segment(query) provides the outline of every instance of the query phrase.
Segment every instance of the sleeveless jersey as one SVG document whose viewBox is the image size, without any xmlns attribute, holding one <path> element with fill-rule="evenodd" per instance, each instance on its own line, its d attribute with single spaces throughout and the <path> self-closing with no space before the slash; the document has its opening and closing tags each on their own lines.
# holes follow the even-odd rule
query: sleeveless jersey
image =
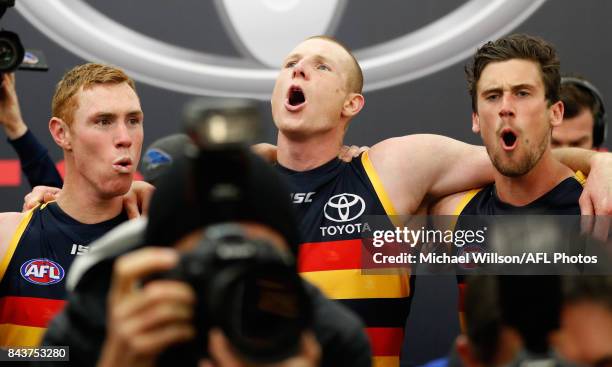
<svg viewBox="0 0 612 367">
<path fill-rule="evenodd" d="M 548 192 L 534 201 L 524 206 L 517 207 L 500 201 L 496 193 L 494 184 L 489 185 L 481 189 L 471 191 L 466 194 L 465 198 L 456 211 L 460 215 L 499 215 L 532 214 L 569 215 L 580 215 L 580 210 L 578 202 L 585 180 L 584 175 L 578 171 L 574 177 L 570 177 L 564 180 Z"/>
<path fill-rule="evenodd" d="M 107 221 L 96 224 L 82 224 L 64 213 L 56 203 L 49 203 L 30 210 L 21 222 L 13 236 L 6 255 L 0 262 L 0 347 L 17 346 L 35 346 L 39 344 L 49 322 L 63 307 L 66 297 L 65 283 L 67 274 L 75 257 L 88 251 L 88 245 L 128 218 L 125 213 Z"/>
<path fill-rule="evenodd" d="M 361 251 L 362 231 L 365 235 L 370 228 L 365 218 L 369 215 L 392 215 L 396 213 L 366 153 L 349 163 L 336 159 L 310 171 L 298 172 L 277 166 L 292 186 L 292 201 L 297 212 L 304 243 L 299 246 L 298 269 L 302 276 L 320 288 L 326 296 L 344 304 L 360 316 L 365 325 L 371 343 L 375 367 L 398 366 L 406 321 L 409 314 L 415 278 L 407 273 L 378 275 L 362 274 Z"/>
<path fill-rule="evenodd" d="M 516 215 L 537 214 L 560 215 L 580 215 L 579 199 L 586 179 L 582 172 L 578 171 L 575 175 L 564 180 L 548 192 L 532 202 L 524 206 L 517 207 L 501 201 L 498 197 L 495 190 L 495 185 L 491 184 L 483 188 L 470 191 L 464 197 L 456 209 L 454 214 L 461 215 L 457 222 L 460 227 L 461 216 L 478 215 Z M 459 287 L 459 307 L 462 329 L 465 330 L 464 325 L 463 314 L 464 310 L 465 280 L 464 276 L 458 275 L 457 279 Z"/>
</svg>

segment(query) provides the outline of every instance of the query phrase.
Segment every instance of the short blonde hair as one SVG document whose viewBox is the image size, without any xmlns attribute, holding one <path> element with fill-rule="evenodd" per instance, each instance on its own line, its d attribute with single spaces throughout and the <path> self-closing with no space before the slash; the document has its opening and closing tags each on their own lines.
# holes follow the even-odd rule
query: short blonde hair
<svg viewBox="0 0 612 367">
<path fill-rule="evenodd" d="M 319 35 L 307 38 L 307 40 L 315 39 L 319 39 L 334 43 L 339 46 L 349 55 L 351 59 L 352 69 L 349 73 L 348 81 L 348 88 L 350 92 L 361 94 L 363 87 L 364 79 L 362 70 L 356 58 L 347 46 L 342 43 L 336 39 L 332 37 L 324 35 Z"/>
<path fill-rule="evenodd" d="M 99 84 L 114 84 L 127 83 L 136 92 L 135 82 L 122 70 L 112 66 L 94 63 L 87 63 L 75 67 L 67 72 L 59 82 L 56 87 L 52 102 L 52 116 L 59 118 L 71 126 L 74 113 L 78 108 L 78 100 L 75 95 L 82 89 L 85 90 Z"/>
</svg>

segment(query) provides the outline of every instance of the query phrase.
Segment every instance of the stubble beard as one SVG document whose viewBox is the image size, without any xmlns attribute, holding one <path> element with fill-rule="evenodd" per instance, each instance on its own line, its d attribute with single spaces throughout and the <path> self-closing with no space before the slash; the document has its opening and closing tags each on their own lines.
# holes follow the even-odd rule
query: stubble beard
<svg viewBox="0 0 612 367">
<path fill-rule="evenodd" d="M 487 146 L 487 151 L 494 166 L 498 172 L 507 177 L 519 177 L 525 175 L 533 169 L 541 159 L 549 144 L 550 138 L 550 130 L 535 149 L 528 149 L 525 158 L 520 160 L 517 162 L 510 161 L 505 163 L 503 157 L 506 154 L 499 145 L 494 146 L 495 152 L 492 154 Z M 522 143 L 528 147 L 529 141 L 527 140 Z M 512 152 L 515 154 L 519 152 Z"/>
</svg>

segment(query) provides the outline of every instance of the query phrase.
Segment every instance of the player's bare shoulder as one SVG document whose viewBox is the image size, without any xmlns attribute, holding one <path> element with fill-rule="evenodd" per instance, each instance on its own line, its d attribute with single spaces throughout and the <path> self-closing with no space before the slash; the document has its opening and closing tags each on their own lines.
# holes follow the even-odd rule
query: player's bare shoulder
<svg viewBox="0 0 612 367">
<path fill-rule="evenodd" d="M 420 173 L 424 170 L 435 168 L 436 158 L 446 152 L 446 148 L 455 140 L 440 135 L 428 134 L 414 134 L 398 137 L 390 138 L 382 141 L 372 146 L 369 152 L 371 158 L 381 165 L 381 169 L 408 169 L 415 173 Z"/>
<path fill-rule="evenodd" d="M 13 235 L 17 229 L 19 225 L 28 214 L 29 213 L 8 212 L 4 213 L 0 213 L 0 259 L 3 258 L 8 248 Z"/>
<path fill-rule="evenodd" d="M 438 154 L 445 144 L 445 138 L 437 135 L 425 134 L 415 134 L 387 139 L 373 146 L 368 152 L 371 161 L 396 207 L 401 214 L 410 214 L 415 212 L 425 198 L 436 178 Z"/>
</svg>

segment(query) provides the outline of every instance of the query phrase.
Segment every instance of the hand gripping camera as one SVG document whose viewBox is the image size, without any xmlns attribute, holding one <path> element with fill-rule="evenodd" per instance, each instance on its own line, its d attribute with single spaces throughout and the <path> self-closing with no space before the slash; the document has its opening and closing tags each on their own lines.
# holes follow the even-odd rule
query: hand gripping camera
<svg viewBox="0 0 612 367">
<path fill-rule="evenodd" d="M 19 68 L 20 69 L 39 71 L 47 71 L 48 67 L 46 63 L 44 54 L 38 50 L 25 50 L 17 33 L 2 29 L 0 29 L 0 74 L 12 72 Z M 14 6 L 16 0 L 0 0 L 0 17 L 1 19 L 7 9 Z"/>
<path fill-rule="evenodd" d="M 276 249 L 274 245 L 262 239 L 247 238 L 238 225 L 220 224 L 209 227 L 195 249 L 182 257 L 177 267 L 156 277 L 184 281 L 194 289 L 197 297 L 195 309 L 195 322 L 197 326 L 197 338 L 180 353 L 169 352 L 166 357 L 176 364 L 178 360 L 183 360 L 185 364 L 206 357 L 207 335 L 211 327 L 218 327 L 223 331 L 232 345 L 241 356 L 249 361 L 267 363 L 277 362 L 293 355 L 299 350 L 301 337 L 304 330 L 309 327 L 312 319 L 311 302 L 304 288 L 302 280 L 296 272 L 292 257 Z"/>
<path fill-rule="evenodd" d="M 197 336 L 191 342 L 169 348 L 160 356 L 159 365 L 186 366 L 196 365 L 198 360 L 207 356 L 209 330 L 214 327 L 221 329 L 238 355 L 245 360 L 257 363 L 272 363 L 281 361 L 298 353 L 303 332 L 311 326 L 313 317 L 312 302 L 296 269 L 295 260 L 289 251 L 284 252 L 264 238 L 249 237 L 236 222 L 247 221 L 264 224 L 286 214 L 269 209 L 272 204 L 264 204 L 285 198 L 285 194 L 267 179 L 264 169 L 273 170 L 248 152 L 247 143 L 257 129 L 259 116 L 254 101 L 199 99 L 188 105 L 185 115 L 186 129 L 194 144 L 186 149 L 187 162 L 183 167 L 176 161 L 171 172 L 161 179 L 157 192 L 170 194 L 159 201 L 166 200 L 157 207 L 152 203 L 150 225 L 153 229 L 154 212 L 164 219 L 160 223 L 165 229 L 152 242 L 169 232 L 169 226 L 182 227 L 177 233 L 188 233 L 204 226 L 204 234 L 193 251 L 183 255 L 177 267 L 168 272 L 157 274 L 155 278 L 180 280 L 192 286 L 197 296 L 194 320 L 196 324 Z M 178 220 L 175 214 L 181 212 L 182 217 Z M 170 238 L 161 243 L 171 242 Z"/>
</svg>

